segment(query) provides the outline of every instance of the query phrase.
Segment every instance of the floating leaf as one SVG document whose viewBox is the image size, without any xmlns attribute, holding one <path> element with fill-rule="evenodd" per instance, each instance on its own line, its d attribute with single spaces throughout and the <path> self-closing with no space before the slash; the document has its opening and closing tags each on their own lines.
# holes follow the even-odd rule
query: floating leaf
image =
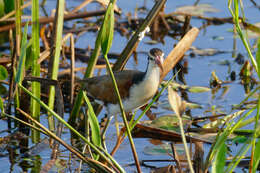
<svg viewBox="0 0 260 173">
<path fill-rule="evenodd" d="M 193 103 L 185 101 L 186 107 L 186 108 L 191 109 L 195 109 L 200 108 L 198 109 L 204 108 L 202 106 L 196 103 Z M 164 109 L 168 110 L 172 110 L 172 109 L 168 101 L 164 101 L 160 103 L 158 103 L 158 106 Z"/>
<path fill-rule="evenodd" d="M 224 40 L 224 37 L 222 36 L 213 36 L 212 39 L 215 40 Z"/>
<path fill-rule="evenodd" d="M 188 90 L 189 92 L 196 93 L 208 92 L 212 90 L 211 89 L 207 87 L 197 86 L 192 86 L 194 87 L 189 87 Z"/>
<path fill-rule="evenodd" d="M 219 60 L 215 61 L 212 61 L 211 64 L 221 65 L 230 66 L 230 64 L 231 64 L 229 60 Z"/>
<path fill-rule="evenodd" d="M 158 41 L 156 40 L 151 40 L 143 42 L 146 44 L 153 45 L 158 44 Z"/>
<path fill-rule="evenodd" d="M 179 12 L 192 15 L 193 16 L 203 16 L 205 12 L 219 12 L 219 10 L 213 7 L 209 4 L 199 4 L 195 6 L 183 6 L 176 9 L 176 12 Z"/>
<path fill-rule="evenodd" d="M 176 115 L 163 115 L 165 116 L 161 116 L 152 121 L 151 124 L 152 127 L 160 128 L 168 130 L 171 130 L 176 132 L 180 132 L 179 123 L 178 119 Z M 191 122 L 190 117 L 184 115 L 182 116 L 183 124 L 189 126 Z"/>
<path fill-rule="evenodd" d="M 5 80 L 8 76 L 8 72 L 4 66 L 0 65 L 0 80 Z"/>
<path fill-rule="evenodd" d="M 190 48 L 192 50 L 194 54 L 201 56 L 212 56 L 220 53 L 224 53 L 224 51 L 221 51 L 216 49 L 210 48 L 204 49 L 200 49 L 193 46 Z"/>
<path fill-rule="evenodd" d="M 168 144 L 164 144 L 160 145 L 152 146 L 147 146 L 145 147 L 143 152 L 148 155 L 165 155 L 167 154 L 168 156 L 168 153 L 172 153 L 172 150 L 170 145 Z M 179 146 L 180 145 L 176 146 L 176 145 L 174 146 L 176 150 L 179 155 L 184 155 L 184 151 L 183 147 Z"/>
<path fill-rule="evenodd" d="M 186 102 L 186 107 L 189 109 L 201 109 L 204 108 L 200 105 L 196 103 Z"/>
</svg>

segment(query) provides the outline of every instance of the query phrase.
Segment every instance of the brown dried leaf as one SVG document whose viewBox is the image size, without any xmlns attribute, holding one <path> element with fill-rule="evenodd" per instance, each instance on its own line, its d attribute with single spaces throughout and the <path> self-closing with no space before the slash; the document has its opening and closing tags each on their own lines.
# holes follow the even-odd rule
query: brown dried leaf
<svg viewBox="0 0 260 173">
<path fill-rule="evenodd" d="M 183 102 L 181 99 L 181 98 L 176 91 L 175 91 L 170 87 L 168 87 L 168 96 L 169 102 L 172 108 L 175 112 L 178 115 L 176 116 L 181 116 L 185 110 L 186 106 L 186 102 Z"/>
</svg>

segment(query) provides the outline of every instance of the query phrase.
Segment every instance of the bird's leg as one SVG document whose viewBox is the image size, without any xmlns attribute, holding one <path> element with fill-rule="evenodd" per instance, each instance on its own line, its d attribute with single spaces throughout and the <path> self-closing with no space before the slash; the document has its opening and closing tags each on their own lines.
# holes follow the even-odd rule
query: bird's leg
<svg viewBox="0 0 260 173">
<path fill-rule="evenodd" d="M 154 120 L 156 118 L 156 114 L 152 113 L 151 109 L 149 109 L 148 111 L 147 109 L 146 115 L 150 120 Z M 142 111 L 145 110 L 145 109 L 147 105 L 148 104 L 145 105 L 140 108 Z"/>
</svg>

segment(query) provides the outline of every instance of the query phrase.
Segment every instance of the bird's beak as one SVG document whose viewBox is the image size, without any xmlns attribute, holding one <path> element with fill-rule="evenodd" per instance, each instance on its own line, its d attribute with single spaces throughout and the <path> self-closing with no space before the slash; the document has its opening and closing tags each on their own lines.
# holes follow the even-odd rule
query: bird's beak
<svg viewBox="0 0 260 173">
<path fill-rule="evenodd" d="M 157 56 L 156 57 L 155 61 L 156 63 L 162 71 L 163 73 L 163 57 Z"/>
</svg>

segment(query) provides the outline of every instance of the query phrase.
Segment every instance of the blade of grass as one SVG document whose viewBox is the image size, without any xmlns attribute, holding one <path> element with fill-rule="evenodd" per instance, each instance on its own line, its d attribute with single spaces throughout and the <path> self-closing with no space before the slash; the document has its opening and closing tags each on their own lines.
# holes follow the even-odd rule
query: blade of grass
<svg viewBox="0 0 260 173">
<path fill-rule="evenodd" d="M 88 65 L 84 75 L 84 78 L 87 78 L 92 76 L 93 75 L 94 67 L 96 64 L 100 53 L 101 45 L 101 29 L 98 33 L 97 38 L 95 42 L 95 47 L 90 57 L 90 60 L 88 61 Z M 69 120 L 68 119 L 69 124 L 74 125 L 76 118 L 79 113 L 80 109 L 83 99 L 83 93 L 82 86 L 76 98 L 70 115 Z M 103 22 L 104 24 L 104 21 Z M 83 87 L 83 84 L 82 85 Z"/>
<path fill-rule="evenodd" d="M 232 161 L 229 163 L 225 171 L 223 172 L 229 173 L 233 173 L 234 171 L 234 170 L 239 163 L 241 159 L 243 159 L 250 148 L 252 144 L 252 140 L 251 137 L 249 137 L 240 149 L 236 154 L 235 157 L 233 157 Z"/>
<path fill-rule="evenodd" d="M 101 44 L 102 52 L 103 52 L 106 63 L 110 77 L 111 77 L 114 89 L 115 90 L 122 116 L 124 124 L 125 125 L 128 137 L 132 151 L 136 166 L 138 173 L 140 173 L 142 172 L 136 151 L 129 126 L 123 106 L 122 101 L 117 84 L 111 67 L 108 59 L 107 55 L 112 44 L 114 28 L 114 5 L 116 1 L 117 0 L 110 0 L 110 2 L 108 6 L 107 11 L 105 15 L 104 22 L 101 28 Z"/>
<path fill-rule="evenodd" d="M 21 0 L 15 0 L 15 12 L 16 10 L 15 17 L 16 32 L 15 36 L 16 34 L 16 54 L 19 58 L 20 54 L 20 48 L 21 32 L 21 17 L 22 13 L 20 8 L 21 6 Z"/>
<path fill-rule="evenodd" d="M 24 28 L 23 35 L 21 43 L 21 55 L 19 61 L 17 72 L 15 77 L 15 81 L 18 85 L 18 82 L 20 85 L 23 79 L 23 77 L 25 66 L 26 56 L 27 40 L 27 35 L 28 25 L 28 21 Z"/>
<path fill-rule="evenodd" d="M 57 3 L 57 8 L 55 16 L 56 21 L 55 24 L 54 38 L 54 42 L 55 48 L 54 53 L 51 59 L 50 67 L 48 71 L 48 77 L 55 80 L 57 79 L 58 75 L 59 64 L 60 52 L 62 44 L 62 35 L 63 29 L 64 15 L 65 1 L 63 0 L 58 0 Z M 49 95 L 48 104 L 51 109 L 53 109 L 55 100 L 55 90 L 54 86 L 50 86 Z M 52 132 L 53 131 L 55 130 L 54 119 L 50 114 L 48 117 L 49 128 Z"/>
<path fill-rule="evenodd" d="M 20 112 L 27 118 L 33 122 L 43 130 L 44 130 L 44 134 L 45 134 L 51 137 L 60 143 L 66 148 L 82 160 L 89 164 L 90 165 L 94 167 L 96 167 L 102 170 L 102 171 L 109 172 L 113 172 L 110 168 L 105 165 L 104 164 L 90 158 L 86 157 L 81 153 L 79 152 L 69 145 L 64 141 L 53 133 L 40 123 L 32 118 L 32 117 L 25 112 L 18 108 L 17 110 Z"/>
<path fill-rule="evenodd" d="M 241 27 L 240 27 L 239 10 L 239 5 L 238 0 L 229 0 L 228 3 L 228 7 L 231 14 L 235 23 L 236 29 L 238 34 L 244 45 L 244 46 L 246 49 L 252 64 L 253 64 L 254 67 L 257 73 L 259 78 L 260 78 L 260 73 L 258 71 L 258 67 L 255 59 L 253 55 L 252 54 L 250 47 L 245 34 L 242 31 Z M 233 9 L 232 9 L 231 5 L 232 7 L 232 2 L 234 2 L 233 5 Z"/>
<path fill-rule="evenodd" d="M 210 150 L 206 158 L 204 165 L 204 171 L 206 171 L 207 170 L 215 155 L 219 148 L 226 140 L 229 135 L 234 132 L 247 117 L 257 108 L 255 107 L 253 108 L 247 112 L 235 123 L 234 123 L 233 119 L 231 122 L 227 123 L 226 127 L 224 128 L 223 132 L 220 131 L 217 136 L 215 142 L 210 149 Z"/>
<path fill-rule="evenodd" d="M 101 139 L 99 123 L 95 114 L 92 106 L 85 92 L 83 92 L 84 99 L 88 106 L 88 115 L 89 121 L 91 128 L 91 133 L 92 141 L 96 146 L 101 147 L 102 147 L 101 143 Z M 97 156 L 96 161 L 98 158 Z"/>
<path fill-rule="evenodd" d="M 37 63 L 40 53 L 40 42 L 39 37 L 40 33 L 39 26 L 39 0 L 32 0 L 32 76 L 39 77 L 40 75 L 40 64 Z M 40 105 L 33 99 L 31 99 L 31 105 L 30 109 L 32 117 L 38 121 L 40 120 Z M 32 92 L 36 97 L 40 98 L 41 92 L 40 87 L 40 83 L 36 82 L 32 82 Z M 35 143 L 40 141 L 40 134 L 38 131 L 32 130 L 32 141 Z"/>
<path fill-rule="evenodd" d="M 114 159 L 114 158 L 109 155 L 106 151 L 101 148 L 98 148 L 94 145 L 82 135 L 69 124 L 55 112 L 51 109 L 43 102 L 38 98 L 35 96 L 28 90 L 20 84 L 17 85 L 24 91 L 24 92 L 28 94 L 34 99 L 44 108 L 52 115 L 54 116 L 60 121 L 74 133 L 77 135 L 85 142 L 96 152 L 105 160 L 111 165 L 110 161 L 115 165 L 118 170 L 120 170 L 120 172 L 125 172 L 120 166 Z M 110 158 L 104 157 L 106 156 L 102 153 L 104 153 Z"/>
<path fill-rule="evenodd" d="M 257 129 L 259 122 L 260 106 L 260 95 L 259 95 L 257 107 L 257 112 L 255 117 L 254 115 L 255 121 L 254 132 L 252 142 L 251 157 L 250 163 L 249 172 L 252 173 L 252 168 L 256 166 L 253 164 L 255 164 L 254 159 L 255 161 L 255 156 L 256 152 L 255 154 L 256 147 L 255 149 L 257 134 Z"/>
<path fill-rule="evenodd" d="M 255 149 L 255 153 L 253 158 L 253 162 L 252 171 L 254 173 L 257 171 L 260 159 L 260 140 L 258 140 L 258 142 L 256 144 Z"/>
<path fill-rule="evenodd" d="M 222 144 L 216 154 L 215 160 L 212 165 L 212 173 L 223 173 L 226 160 L 227 147 L 225 143 L 222 143 Z"/>
</svg>

